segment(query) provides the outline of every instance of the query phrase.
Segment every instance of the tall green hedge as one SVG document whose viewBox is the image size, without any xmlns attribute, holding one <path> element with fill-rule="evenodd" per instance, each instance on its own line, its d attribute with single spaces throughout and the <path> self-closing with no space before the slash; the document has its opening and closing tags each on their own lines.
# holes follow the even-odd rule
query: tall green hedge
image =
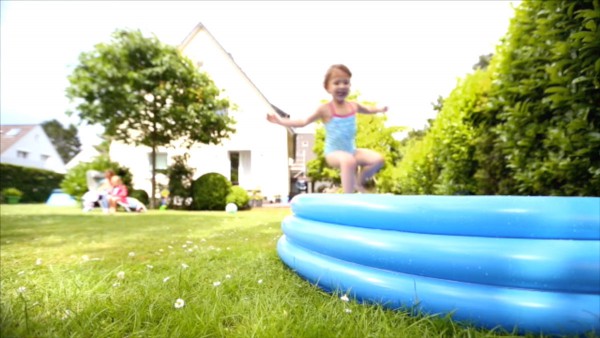
<svg viewBox="0 0 600 338">
<path fill-rule="evenodd" d="M 512 183 L 506 184 L 501 176 L 496 178 L 502 186 L 497 188 L 500 192 L 533 195 L 600 195 L 600 6 L 598 1 L 526 1 L 517 9 L 504 42 L 499 48 L 493 62 L 495 66 L 494 83 L 490 95 L 490 112 L 495 113 L 495 120 L 488 121 L 495 136 L 494 154 L 501 154 Z"/>
<path fill-rule="evenodd" d="M 53 190 L 60 187 L 60 183 L 63 179 L 64 175 L 55 172 L 8 164 L 0 163 L 0 190 L 11 187 L 15 187 L 24 193 L 20 201 L 22 203 L 43 203 L 47 201 Z"/>
<path fill-rule="evenodd" d="M 423 139 L 411 143 L 395 173 L 398 182 L 393 192 L 407 194 L 417 193 L 434 194 L 458 194 L 462 193 L 493 194 L 588 196 L 600 196 L 600 9 L 599 0 L 591 1 L 524 1 L 516 10 L 508 31 L 486 70 L 480 70 L 466 76 L 444 101 L 440 112 Z"/>
</svg>

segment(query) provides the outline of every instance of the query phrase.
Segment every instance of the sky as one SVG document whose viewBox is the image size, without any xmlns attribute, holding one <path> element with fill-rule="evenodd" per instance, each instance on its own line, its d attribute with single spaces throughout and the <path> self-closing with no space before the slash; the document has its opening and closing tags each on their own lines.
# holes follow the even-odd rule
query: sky
<svg viewBox="0 0 600 338">
<path fill-rule="evenodd" d="M 146 36 L 154 35 L 163 42 L 175 46 L 181 43 L 198 23 L 202 23 L 224 48 L 269 101 L 296 118 L 312 114 L 321 101 L 329 98 L 322 85 L 325 72 L 330 65 L 344 63 L 353 72 L 352 89 L 361 93 L 360 99 L 388 107 L 388 124 L 422 129 L 428 118 L 436 117 L 431 105 L 439 96 L 446 97 L 462 77 L 471 72 L 480 55 L 493 53 L 508 29 L 517 1 L 200 1 L 28 1 L 0 0 L 0 119 L 2 124 L 35 124 L 54 119 L 64 124 L 80 124 L 76 116 L 69 117 L 64 113 L 73 107 L 65 96 L 69 75 L 77 65 L 80 53 L 92 51 L 97 43 L 110 42 L 112 33 L 118 29 L 140 29 Z M 100 129 L 81 126 L 79 137 L 84 145 L 99 143 L 95 135 Z"/>
</svg>

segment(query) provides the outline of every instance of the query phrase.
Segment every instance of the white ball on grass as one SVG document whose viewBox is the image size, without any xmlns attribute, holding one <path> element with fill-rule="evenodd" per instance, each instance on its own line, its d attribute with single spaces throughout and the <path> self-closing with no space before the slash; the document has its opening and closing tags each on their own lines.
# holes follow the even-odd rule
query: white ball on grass
<svg viewBox="0 0 600 338">
<path fill-rule="evenodd" d="M 230 203 L 226 205 L 225 211 L 228 213 L 233 214 L 237 212 L 237 205 L 233 203 Z"/>
</svg>

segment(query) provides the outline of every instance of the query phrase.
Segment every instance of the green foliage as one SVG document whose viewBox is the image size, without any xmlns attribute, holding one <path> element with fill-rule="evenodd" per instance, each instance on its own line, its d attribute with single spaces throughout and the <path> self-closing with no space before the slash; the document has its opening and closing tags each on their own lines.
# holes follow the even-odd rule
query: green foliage
<svg viewBox="0 0 600 338">
<path fill-rule="evenodd" d="M 377 186 L 380 191 L 386 191 L 381 189 L 380 185 L 387 186 L 393 171 L 396 162 L 400 159 L 399 154 L 400 143 L 394 138 L 394 134 L 404 129 L 403 127 L 386 127 L 387 116 L 381 114 L 375 115 L 357 114 L 357 125 L 356 146 L 359 148 L 364 148 L 376 151 L 383 155 L 385 159 L 385 164 L 381 171 L 376 175 L 379 179 L 377 181 Z M 322 123 L 318 122 L 315 137 L 315 142 L 313 150 L 317 157 L 307 163 L 307 174 L 313 182 L 320 181 L 329 181 L 340 184 L 340 179 L 339 170 L 329 167 L 325 160 L 324 153 L 325 129 Z M 348 98 L 349 101 L 358 101 L 359 93 L 353 93 Z M 361 100 L 360 104 L 368 107 L 377 105 L 375 103 Z"/>
<path fill-rule="evenodd" d="M 475 114 L 482 110 L 486 103 L 486 94 L 489 90 L 491 83 L 489 72 L 479 69 L 458 82 L 456 88 L 443 100 L 438 99 L 439 114 L 425 134 L 408 141 L 401 162 L 393 176 L 396 181 L 390 192 L 405 194 L 442 194 L 446 195 L 472 193 L 476 190 L 476 183 L 473 177 L 478 165 L 474 159 L 475 148 L 472 140 L 476 135 L 474 128 L 468 119 L 471 114 Z"/>
<path fill-rule="evenodd" d="M 26 203 L 44 203 L 49 197 L 53 190 L 58 188 L 65 175 L 50 171 L 45 170 L 0 163 L 0 189 L 11 187 L 17 188 L 24 193 L 19 202 Z"/>
<path fill-rule="evenodd" d="M 185 201 L 192 196 L 192 186 L 194 171 L 194 169 L 186 165 L 189 158 L 189 153 L 182 156 L 173 156 L 173 163 L 167 168 L 166 173 L 169 180 L 168 187 L 170 199 L 169 207 L 173 209 L 183 209 L 187 207 L 184 202 L 180 203 L 181 201 Z"/>
<path fill-rule="evenodd" d="M 409 143 L 394 174 L 398 181 L 391 191 L 398 193 L 450 194 L 471 193 L 481 194 L 564 195 L 600 196 L 600 33 L 600 1 L 590 1 L 524 1 L 516 11 L 508 32 L 487 67 L 466 76 L 445 100 L 438 100 L 438 116 L 422 140 Z"/>
<path fill-rule="evenodd" d="M 58 120 L 54 119 L 40 124 L 51 141 L 56 150 L 59 154 L 64 163 L 68 162 L 81 151 L 81 144 L 78 135 L 78 131 L 76 127 L 71 124 L 66 129 Z"/>
<path fill-rule="evenodd" d="M 66 193 L 78 200 L 89 190 L 87 182 L 86 175 L 89 170 L 104 172 L 109 169 L 122 178 L 123 182 L 127 187 L 128 191 L 132 191 L 132 176 L 129 168 L 122 167 L 117 163 L 111 161 L 105 156 L 100 156 L 88 163 L 83 162 L 77 165 L 68 171 L 60 185 L 61 189 Z"/>
<path fill-rule="evenodd" d="M 11 198 L 16 198 L 18 202 L 23 195 L 22 191 L 18 189 L 13 187 L 9 187 L 2 190 L 0 194 L 0 200 L 3 202 L 7 202 Z"/>
<path fill-rule="evenodd" d="M 511 189 L 501 192 L 534 195 L 600 195 L 600 92 L 600 5 L 597 1 L 577 1 L 525 2 L 517 9 L 503 45 L 499 46 L 498 57 L 495 61 L 496 75 L 490 98 L 490 112 L 496 115 L 496 120 L 487 121 L 495 135 L 494 152 L 497 156 L 501 154 L 513 182 Z"/>
<path fill-rule="evenodd" d="M 235 121 L 225 113 L 229 107 L 228 100 L 220 98 L 221 92 L 207 74 L 199 72 L 191 60 L 183 56 L 176 47 L 163 44 L 156 37 L 145 38 L 140 31 L 119 30 L 114 33 L 112 42 L 96 44 L 94 51 L 80 54 L 79 64 L 69 77 L 70 85 L 67 89 L 67 96 L 72 100 L 77 100 L 77 111 L 80 119 L 89 123 L 103 125 L 105 134 L 125 143 L 149 146 L 152 150 L 152 191 L 156 191 L 155 149 L 160 146 L 168 146 L 175 142 L 183 142 L 177 146 L 190 146 L 198 142 L 205 144 L 217 144 L 235 130 L 231 126 Z"/>
<path fill-rule="evenodd" d="M 487 103 L 487 96 L 491 83 L 490 72 L 479 69 L 472 74 L 467 75 L 457 86 L 444 101 L 444 105 L 430 131 L 428 137 L 432 137 L 433 155 L 440 170 L 439 175 L 436 179 L 434 193 L 445 195 L 473 193 L 477 190 L 477 184 L 474 178 L 478 165 L 474 158 L 475 148 L 473 141 L 477 134 L 473 124 L 469 121 L 470 115 L 476 115 L 484 109 Z"/>
<path fill-rule="evenodd" d="M 239 186 L 231 186 L 231 192 L 227 195 L 226 200 L 226 204 L 233 203 L 238 207 L 238 210 L 247 209 L 249 205 L 250 197 L 247 191 Z"/>
<path fill-rule="evenodd" d="M 226 205 L 226 199 L 231 191 L 231 184 L 224 175 L 216 173 L 210 173 L 203 175 L 193 182 L 192 187 L 193 196 L 192 209 L 195 210 L 224 210 Z"/>
<path fill-rule="evenodd" d="M 9 187 L 2 190 L 2 195 L 5 196 L 21 197 L 23 196 L 23 192 L 18 189 L 13 187 Z"/>
<path fill-rule="evenodd" d="M 433 150 L 433 138 L 429 137 L 415 138 L 409 140 L 406 146 L 402 159 L 394 170 L 390 186 L 387 191 L 396 194 L 433 194 L 436 180 L 439 176 L 439 165 L 434 161 Z"/>
<path fill-rule="evenodd" d="M 139 189 L 135 189 L 130 191 L 129 192 L 129 196 L 137 199 L 145 205 L 148 205 L 149 202 L 149 198 L 148 193 L 144 190 Z"/>
</svg>

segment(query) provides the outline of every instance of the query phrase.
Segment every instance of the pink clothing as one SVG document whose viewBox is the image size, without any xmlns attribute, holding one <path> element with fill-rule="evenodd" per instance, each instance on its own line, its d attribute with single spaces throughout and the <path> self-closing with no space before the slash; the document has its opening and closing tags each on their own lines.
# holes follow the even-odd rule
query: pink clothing
<svg viewBox="0 0 600 338">
<path fill-rule="evenodd" d="M 118 197 L 120 202 L 125 203 L 127 203 L 127 199 L 128 193 L 127 187 L 124 185 L 118 185 L 120 186 L 115 186 L 110 193 L 110 196 L 114 197 Z"/>
</svg>

